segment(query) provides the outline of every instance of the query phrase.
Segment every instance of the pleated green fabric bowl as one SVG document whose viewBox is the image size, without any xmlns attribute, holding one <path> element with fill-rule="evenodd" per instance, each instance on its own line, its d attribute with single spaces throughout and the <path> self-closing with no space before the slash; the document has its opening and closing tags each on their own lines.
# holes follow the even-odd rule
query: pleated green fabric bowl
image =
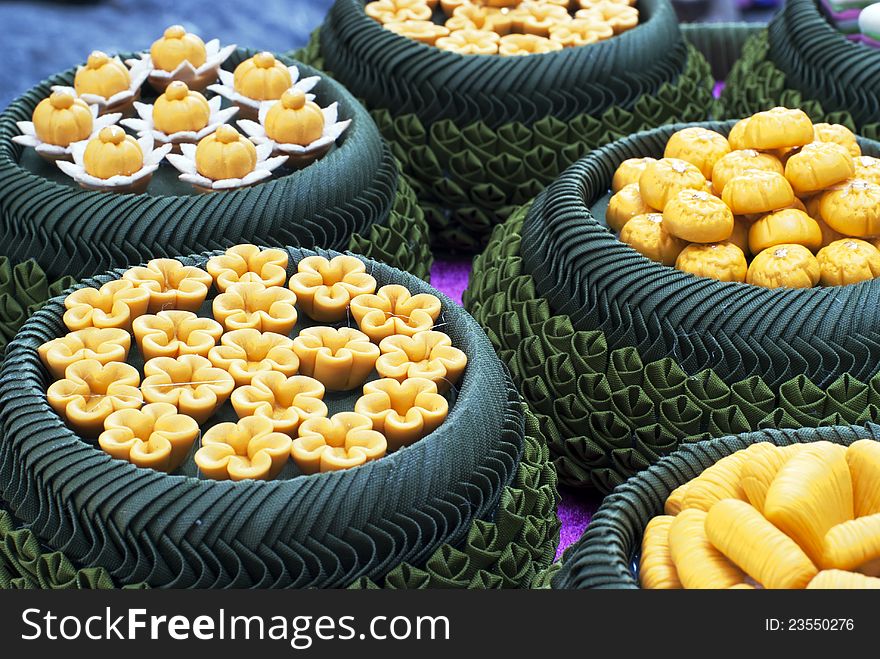
<svg viewBox="0 0 880 659">
<path fill-rule="evenodd" d="M 558 541 L 556 480 L 547 449 L 538 440 L 537 421 L 525 411 L 505 369 L 475 322 L 458 306 L 414 276 L 374 261 L 364 260 L 378 284 L 401 283 L 413 293 L 431 292 L 442 300 L 441 328 L 468 357 L 468 367 L 453 394 L 448 418 L 436 431 L 409 447 L 353 470 L 303 476 L 290 465 L 276 481 L 205 481 L 190 464 L 169 475 L 117 461 L 71 430 L 48 405 L 45 392 L 51 378 L 36 353 L 39 345 L 63 334 L 63 297 L 54 298 L 27 322 L 9 347 L 0 375 L 0 500 L 7 514 L 0 514 L 0 586 L 145 585 L 176 588 L 255 587 L 526 587 L 552 561 Z M 310 251 L 289 247 L 289 275 Z M 121 269 L 82 283 L 96 286 L 121 276 Z M 180 259 L 184 264 L 204 266 L 211 253 Z M 224 414 L 223 407 L 208 425 Z"/>
<path fill-rule="evenodd" d="M 820 10 L 816 0 L 788 0 L 766 29 L 751 37 L 743 48 L 742 58 L 732 69 L 721 97 L 726 117 L 741 117 L 777 106 L 800 107 L 816 122 L 840 123 L 865 136 L 875 139 L 880 138 L 880 50 L 851 41 L 831 26 Z"/>
<path fill-rule="evenodd" d="M 880 420 L 880 281 L 842 287 L 798 290 L 770 289 L 699 278 L 656 264 L 618 241 L 604 223 L 603 214 L 613 172 L 625 158 L 661 155 L 669 135 L 685 126 L 675 125 L 640 133 L 597 150 L 571 167 L 527 209 L 522 209 L 496 231 L 485 253 L 477 258 L 464 303 L 489 336 L 532 410 L 541 418 L 562 483 L 608 491 L 678 447 L 685 438 L 705 439 L 765 428 L 819 427 Z M 865 154 L 880 154 L 880 144 L 861 140 Z M 725 133 L 734 122 L 698 124 Z"/>
<path fill-rule="evenodd" d="M 426 212 L 434 245 L 442 249 L 470 253 L 483 249 L 494 226 L 506 219 L 518 206 L 529 201 L 568 166 L 591 149 L 638 130 L 672 122 L 708 119 L 714 111 L 712 75 L 704 57 L 683 38 L 669 0 L 640 0 L 641 23 L 638 27 L 597 44 L 529 57 L 465 56 L 433 48 L 390 32 L 364 13 L 363 0 L 337 0 L 308 47 L 296 54 L 298 58 L 328 71 L 365 103 L 402 164 Z M 697 37 L 705 48 L 737 49 L 742 39 L 739 26 L 723 26 L 711 29 L 715 39 Z"/>
<path fill-rule="evenodd" d="M 779 446 L 820 441 L 827 441 L 847 446 L 860 439 L 880 440 L 880 426 L 868 422 L 863 426 L 837 426 L 791 430 L 768 430 L 688 444 L 617 488 L 605 499 L 582 537 L 565 552 L 561 568 L 552 576 L 552 587 L 559 589 L 639 589 L 637 572 L 638 558 L 645 527 L 653 517 L 663 514 L 666 499 L 675 488 L 691 480 L 719 460 L 754 443 L 767 442 Z"/>
<path fill-rule="evenodd" d="M 425 219 L 411 189 L 399 175 L 399 165 L 364 108 L 338 83 L 322 73 L 288 58 L 281 58 L 286 65 L 297 64 L 302 76 L 322 76 L 314 91 L 323 106 L 338 102 L 339 117 L 353 121 L 329 154 L 301 171 L 281 173 L 265 182 L 240 190 L 200 194 L 191 185 L 177 180 L 177 171 L 165 162 L 155 174 L 146 195 L 85 191 L 32 150 L 13 143 L 11 138 L 19 133 L 15 121 L 30 121 L 35 105 L 49 94 L 52 85 L 72 85 L 75 68 L 56 75 L 12 102 L 0 116 L 0 239 L 4 254 L 19 262 L 33 257 L 52 279 L 70 275 L 77 279 L 158 256 L 194 253 L 246 242 L 277 246 L 303 245 L 334 249 L 351 249 L 427 278 L 431 262 Z M 223 65 L 230 70 L 255 52 L 239 48 Z"/>
</svg>

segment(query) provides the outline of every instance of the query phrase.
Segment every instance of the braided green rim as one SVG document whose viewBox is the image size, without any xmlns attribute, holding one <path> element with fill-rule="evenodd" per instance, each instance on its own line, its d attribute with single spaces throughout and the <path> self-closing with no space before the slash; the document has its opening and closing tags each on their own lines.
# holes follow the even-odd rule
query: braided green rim
<svg viewBox="0 0 880 659">
<path fill-rule="evenodd" d="M 639 587 L 633 568 L 634 559 L 639 550 L 644 529 L 651 518 L 662 513 L 666 498 L 677 487 L 692 479 L 720 459 L 757 442 L 770 442 L 778 446 L 819 441 L 828 441 L 846 446 L 860 439 L 880 439 L 880 426 L 868 423 L 864 427 L 848 426 L 794 430 L 769 430 L 726 437 L 686 446 L 620 486 L 604 500 L 581 539 L 565 551 L 561 568 L 552 578 L 553 588 L 561 589 L 611 588 L 630 589 Z"/>
</svg>

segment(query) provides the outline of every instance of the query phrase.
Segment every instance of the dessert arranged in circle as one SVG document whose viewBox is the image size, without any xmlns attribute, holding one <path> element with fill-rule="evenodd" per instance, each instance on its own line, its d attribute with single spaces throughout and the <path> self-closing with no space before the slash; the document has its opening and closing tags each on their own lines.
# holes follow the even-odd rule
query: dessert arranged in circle
<svg viewBox="0 0 880 659">
<path fill-rule="evenodd" d="M 368 16 L 381 23 L 385 29 L 419 42 L 462 55 L 491 55 L 514 56 L 546 53 L 602 41 L 633 28 L 640 22 L 635 0 L 447 0 L 383 0 L 374 0 L 366 4 L 365 11 Z"/>
<path fill-rule="evenodd" d="M 675 489 L 666 500 L 664 514 L 652 518 L 644 530 L 638 580 L 644 589 L 766 588 L 771 589 L 832 588 L 880 588 L 880 490 L 876 487 L 880 473 L 880 442 L 860 439 L 848 447 L 823 441 L 779 447 L 763 441 L 725 457 L 692 480 Z"/>
<path fill-rule="evenodd" d="M 663 158 L 631 158 L 620 164 L 612 179 L 612 196 L 607 207 L 606 222 L 610 229 L 619 233 L 619 239 L 654 261 L 695 275 L 727 282 L 742 282 L 765 287 L 803 288 L 852 284 L 880 277 L 880 159 L 862 155 L 855 134 L 840 124 L 813 124 L 803 111 L 778 107 L 738 121 L 727 136 L 702 127 L 689 127 L 672 134 L 666 145 Z"/>
<path fill-rule="evenodd" d="M 240 245 L 208 260 L 205 270 L 173 259 L 156 259 L 96 288 L 81 288 L 66 296 L 63 321 L 69 333 L 42 345 L 38 352 L 53 380 L 47 391 L 48 403 L 74 431 L 115 458 L 165 472 L 175 471 L 191 458 L 203 477 L 214 479 L 270 479 L 278 476 L 290 460 L 305 474 L 355 467 L 417 442 L 445 421 L 451 402 L 447 393 L 461 378 L 468 359 L 446 334 L 434 328 L 443 307 L 439 298 L 395 284 L 379 287 L 362 261 L 349 255 L 305 257 L 287 281 L 288 254 L 282 250 Z"/>
<path fill-rule="evenodd" d="M 31 147 L 86 189 L 122 192 L 145 192 L 152 176 L 165 159 L 180 172 L 179 178 L 200 191 L 227 190 L 249 185 L 268 178 L 282 165 L 299 170 L 325 155 L 350 124 L 350 120 L 340 120 L 337 103 L 322 105 L 313 92 L 321 77 L 300 77 L 299 67 L 282 63 L 270 52 L 260 52 L 238 64 L 233 71 L 220 68 L 235 50 L 235 45 L 221 47 L 216 39 L 207 43 L 180 26 L 170 26 L 149 52 L 125 61 L 95 50 L 75 74 L 73 87 L 58 86 L 34 108 L 31 121 L 17 122 L 21 133 L 13 137 L 14 142 Z M 151 103 L 139 101 L 146 82 L 156 91 Z M 229 124 L 235 118 L 244 135 Z"/>
</svg>

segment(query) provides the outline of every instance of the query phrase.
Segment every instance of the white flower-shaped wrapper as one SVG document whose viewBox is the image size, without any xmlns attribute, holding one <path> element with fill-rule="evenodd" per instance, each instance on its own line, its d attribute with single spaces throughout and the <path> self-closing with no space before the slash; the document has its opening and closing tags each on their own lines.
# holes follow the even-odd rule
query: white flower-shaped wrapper
<svg viewBox="0 0 880 659">
<path fill-rule="evenodd" d="M 124 191 L 143 191 L 148 183 L 149 179 L 172 148 L 171 143 L 154 148 L 154 141 L 152 135 L 148 134 L 137 140 L 143 153 L 143 167 L 129 176 L 115 175 L 107 179 L 98 178 L 87 173 L 84 166 L 84 155 L 88 141 L 80 141 L 71 145 L 72 162 L 60 160 L 56 161 L 57 166 L 66 174 L 72 178 L 82 187 L 93 190 Z"/>
<path fill-rule="evenodd" d="M 275 103 L 277 101 L 262 101 L 248 97 L 236 91 L 234 85 L 234 72 L 221 69 L 219 75 L 220 83 L 210 85 L 208 89 L 238 105 L 245 107 L 252 111 L 251 116 L 255 116 L 260 110 L 263 103 Z M 309 93 L 317 84 L 320 80 L 320 76 L 313 76 L 299 79 L 299 70 L 295 64 L 287 67 L 291 77 L 291 89 L 297 89 L 305 93 L 307 100 L 314 100 L 315 96 Z"/>
<path fill-rule="evenodd" d="M 151 66 L 147 65 L 140 60 L 125 60 L 129 68 L 130 83 L 129 88 L 119 92 L 108 98 L 94 94 L 81 94 L 77 96 L 88 104 L 97 106 L 100 114 L 121 110 L 128 107 L 132 101 L 140 97 L 141 89 L 149 74 Z M 68 91 L 76 94 L 72 87 L 60 86 L 53 86 L 51 91 Z M 111 58 L 121 64 L 122 62 L 118 55 Z M 79 65 L 78 71 L 84 67 Z"/>
<path fill-rule="evenodd" d="M 237 49 L 234 43 L 221 48 L 218 39 L 213 39 L 205 43 L 206 57 L 205 63 L 196 68 L 187 59 L 170 72 L 154 68 L 150 52 L 141 53 L 140 59 L 133 58 L 125 61 L 133 68 L 136 64 L 141 63 L 146 67 L 148 72 L 147 79 L 154 88 L 161 93 L 169 83 L 175 80 L 180 80 L 186 83 L 191 90 L 203 91 L 207 85 L 215 81 L 220 65 Z"/>
<path fill-rule="evenodd" d="M 205 189 L 220 191 L 249 186 L 267 178 L 271 177 L 273 171 L 279 167 L 287 160 L 288 156 L 284 155 L 270 158 L 273 149 L 271 144 L 257 145 L 256 149 L 257 161 L 254 170 L 242 178 L 236 178 L 213 180 L 199 174 L 196 164 L 196 156 L 197 144 L 180 144 L 181 154 L 171 154 L 167 156 L 169 162 L 181 173 L 179 179 Z"/>
<path fill-rule="evenodd" d="M 16 123 L 22 134 L 12 137 L 13 141 L 24 146 L 33 147 L 38 154 L 48 160 L 71 160 L 74 146 L 80 143 L 84 144 L 99 133 L 102 128 L 116 124 L 122 116 L 122 113 L 110 113 L 99 116 L 99 106 L 88 104 L 93 116 L 93 127 L 91 135 L 84 140 L 72 143 L 66 147 L 42 142 L 38 137 L 33 123 L 29 121 L 20 121 Z M 68 90 L 75 96 L 74 90 L 70 87 Z"/>
<path fill-rule="evenodd" d="M 208 102 L 210 113 L 207 125 L 198 132 L 190 131 L 181 131 L 170 134 L 165 133 L 156 129 L 153 120 L 153 105 L 137 102 L 133 105 L 139 118 L 124 119 L 119 123 L 136 132 L 139 137 L 151 133 L 156 143 L 163 144 L 197 143 L 200 139 L 214 132 L 218 126 L 227 123 L 238 111 L 238 107 L 221 108 L 222 98 L 213 96 Z"/>
<path fill-rule="evenodd" d="M 266 144 L 271 145 L 273 153 L 290 156 L 292 164 L 297 161 L 302 166 L 323 155 L 336 141 L 351 124 L 351 119 L 338 121 L 338 103 L 334 102 L 330 106 L 321 109 L 324 119 L 324 128 L 321 137 L 306 146 L 276 142 L 266 135 L 265 124 L 266 116 L 270 108 L 279 101 L 262 102 L 259 112 L 259 123 L 244 119 L 236 122 L 251 141 L 259 147 Z"/>
</svg>

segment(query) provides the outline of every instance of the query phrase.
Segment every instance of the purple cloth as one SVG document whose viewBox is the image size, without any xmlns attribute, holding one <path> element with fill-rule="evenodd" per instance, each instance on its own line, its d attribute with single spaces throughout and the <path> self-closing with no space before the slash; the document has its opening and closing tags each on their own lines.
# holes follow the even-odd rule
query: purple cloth
<svg viewBox="0 0 880 659">
<path fill-rule="evenodd" d="M 560 492 L 562 496 L 558 509 L 558 514 L 562 524 L 561 535 L 557 558 L 561 557 L 563 551 L 580 537 L 586 528 L 601 499 L 596 493 L 562 488 Z M 456 303 L 461 303 L 462 293 L 466 287 L 471 269 L 471 260 L 458 258 L 435 259 L 431 273 L 431 282 L 433 286 L 450 297 Z"/>
</svg>

